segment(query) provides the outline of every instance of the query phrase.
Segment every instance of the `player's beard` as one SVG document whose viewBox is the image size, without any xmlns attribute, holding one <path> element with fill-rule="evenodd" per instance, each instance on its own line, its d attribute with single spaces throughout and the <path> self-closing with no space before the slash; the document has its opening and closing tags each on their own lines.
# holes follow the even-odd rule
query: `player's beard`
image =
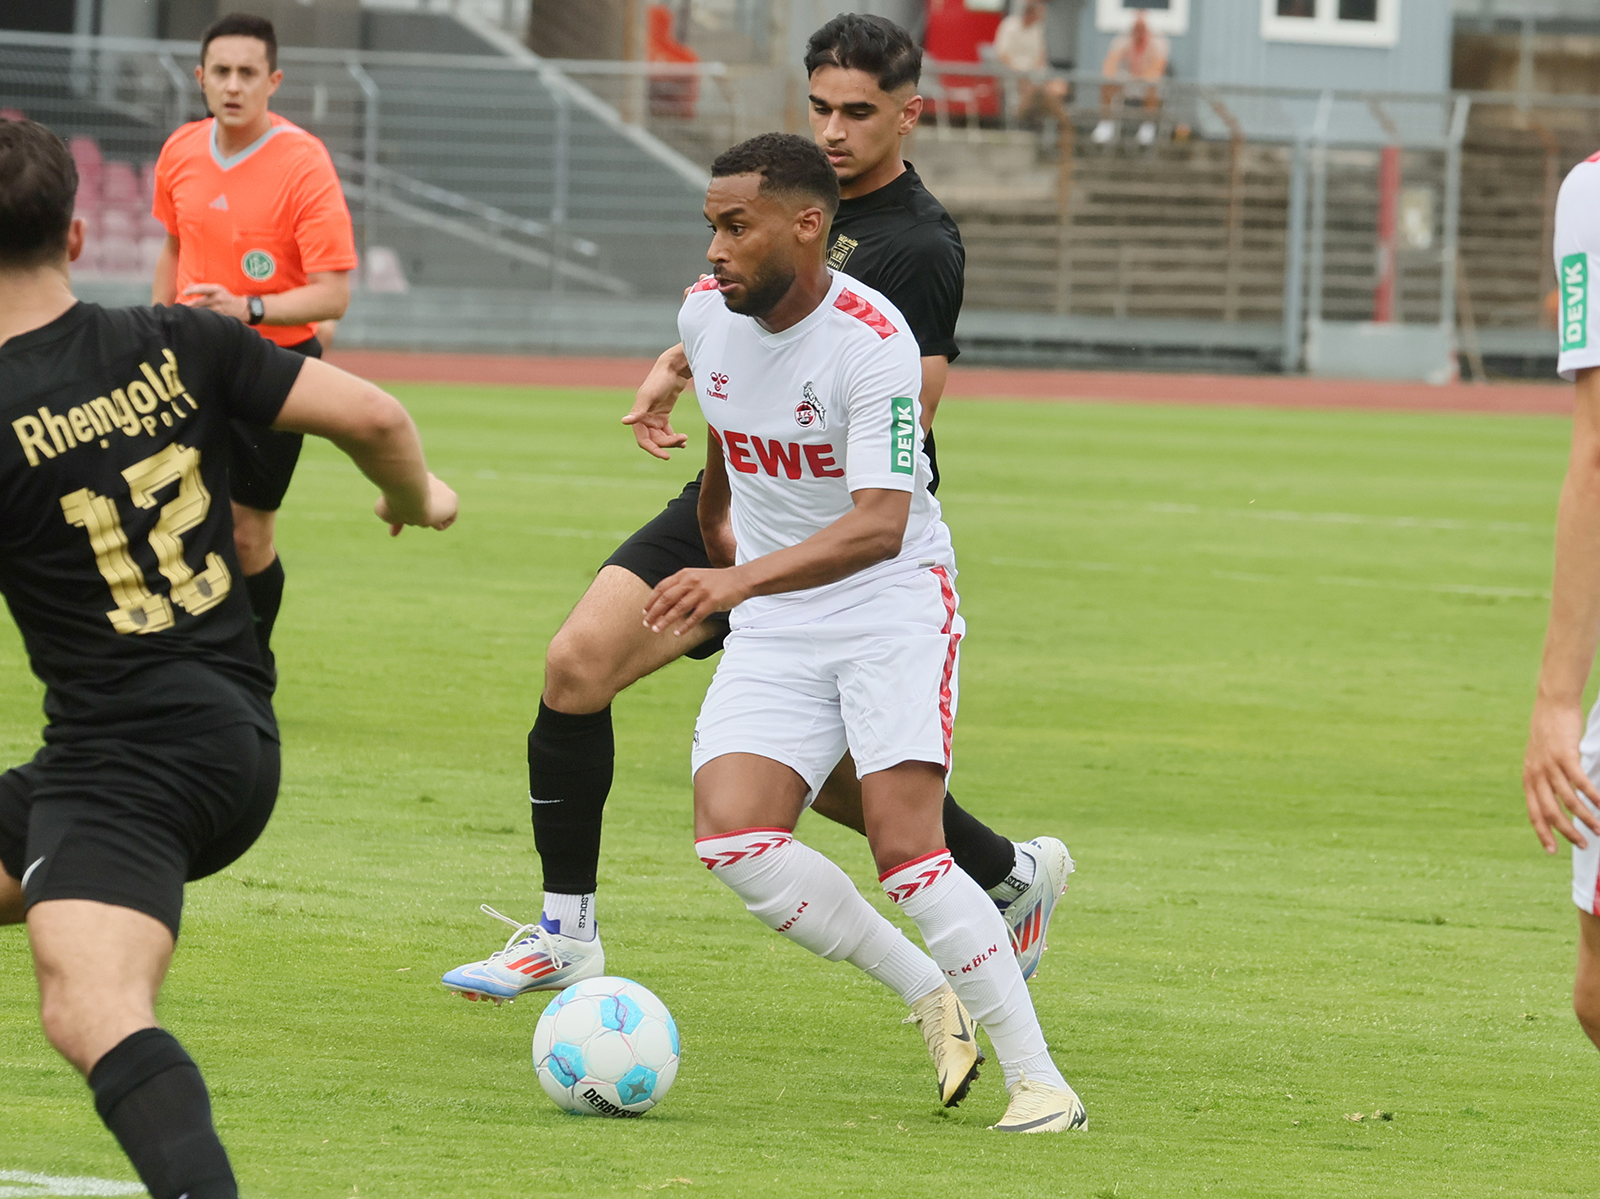
<svg viewBox="0 0 1600 1199">
<path fill-rule="evenodd" d="M 767 317 L 789 291 L 798 275 L 792 266 L 782 263 L 773 264 L 770 260 L 743 282 L 743 298 L 736 303 L 730 296 L 725 296 L 726 308 L 735 313 L 759 319 Z"/>
</svg>

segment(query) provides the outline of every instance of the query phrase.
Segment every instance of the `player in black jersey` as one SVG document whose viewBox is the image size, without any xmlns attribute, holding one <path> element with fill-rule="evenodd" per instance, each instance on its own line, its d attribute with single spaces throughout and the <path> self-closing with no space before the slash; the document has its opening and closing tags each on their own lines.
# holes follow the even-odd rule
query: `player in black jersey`
<svg viewBox="0 0 1600 1199">
<path fill-rule="evenodd" d="M 710 566 L 697 517 L 699 478 L 612 554 L 547 649 L 544 695 L 528 743 L 532 820 L 544 870 L 543 913 L 539 925 L 519 925 L 502 951 L 445 974 L 444 985 L 469 997 L 508 1000 L 527 990 L 557 989 L 604 972 L 604 956 L 595 928 L 594 900 L 603 808 L 612 783 L 614 751 L 610 704 L 618 692 L 682 655 L 704 658 L 721 649 L 727 616 L 713 618 L 680 637 L 656 637 L 639 620 L 654 585 L 683 568 Z M 901 144 L 920 119 L 920 51 L 905 30 L 882 18 L 845 13 L 811 37 L 806 58 L 814 136 L 837 173 L 843 197 L 831 228 L 830 265 L 881 291 L 904 313 L 919 344 L 923 368 L 921 400 L 925 426 L 932 422 L 957 347 L 954 334 L 962 299 L 964 252 L 955 223 L 901 156 Z M 1053 837 L 1018 845 L 987 827 L 946 797 L 943 826 L 952 856 L 1004 909 L 1025 978 L 1037 965 L 1051 911 L 1073 867 L 1065 846 Z M 662 459 L 687 442 L 670 428 L 671 409 L 690 378 L 681 345 L 661 355 L 627 417 L 642 448 Z M 817 797 L 815 811 L 863 832 L 859 785 L 848 757 Z M 925 444 L 934 459 L 932 431 Z"/>
<path fill-rule="evenodd" d="M 46 686 L 44 746 L 31 762 L 0 775 L 0 923 L 27 922 L 45 1034 L 88 1080 L 98 1112 L 126 1152 L 153 1199 L 236 1199 L 232 1168 L 213 1127 L 207 1089 L 193 1060 L 154 1018 L 154 1003 L 178 935 L 184 883 L 220 870 L 248 850 L 266 824 L 276 797 L 280 762 L 270 674 L 259 652 L 232 534 L 227 471 L 230 419 L 331 438 L 382 489 L 376 512 L 397 533 L 406 523 L 444 528 L 454 521 L 456 497 L 426 471 L 415 427 L 398 402 L 361 380 L 267 342 L 240 322 L 210 311 L 180 307 L 108 310 L 73 299 L 67 263 L 83 249 L 84 222 L 72 220 L 77 174 L 66 146 L 41 124 L 0 120 L 0 585 L 35 672 Z"/>
</svg>

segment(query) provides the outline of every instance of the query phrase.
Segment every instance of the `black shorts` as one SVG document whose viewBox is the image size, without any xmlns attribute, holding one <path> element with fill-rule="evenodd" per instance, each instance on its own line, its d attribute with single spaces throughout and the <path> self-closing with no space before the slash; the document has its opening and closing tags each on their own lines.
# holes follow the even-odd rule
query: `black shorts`
<svg viewBox="0 0 1600 1199">
<path fill-rule="evenodd" d="M 265 829 L 277 796 L 280 764 L 278 744 L 251 724 L 237 724 L 179 741 L 88 740 L 44 746 L 31 762 L 0 775 L 0 862 L 11 877 L 23 881 L 26 905 L 61 899 L 91 900 L 133 909 L 154 917 L 178 935 L 185 883 L 219 871 L 243 855 Z"/>
<path fill-rule="evenodd" d="M 229 490 L 231 499 L 250 508 L 274 512 L 279 509 L 290 484 L 303 444 L 303 434 L 278 431 L 234 420 L 230 422 Z M 321 343 L 313 337 L 285 349 L 313 358 L 321 358 Z"/>
<path fill-rule="evenodd" d="M 681 569 L 711 567 L 699 526 L 697 510 L 702 476 L 698 476 L 684 486 L 680 495 L 671 500 L 663 511 L 621 544 L 603 565 L 626 568 L 652 588 Z M 687 653 L 689 658 L 704 659 L 721 650 L 729 630 L 728 614 L 718 613 L 706 619 L 705 623 L 712 631 L 712 637 Z"/>
</svg>

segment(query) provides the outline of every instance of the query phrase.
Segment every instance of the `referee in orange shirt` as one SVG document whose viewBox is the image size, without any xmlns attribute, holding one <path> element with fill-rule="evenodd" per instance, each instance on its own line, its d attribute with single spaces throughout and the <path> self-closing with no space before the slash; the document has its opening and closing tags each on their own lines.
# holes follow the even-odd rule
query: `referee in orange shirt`
<svg viewBox="0 0 1600 1199">
<path fill-rule="evenodd" d="M 282 80 L 273 23 L 255 15 L 233 14 L 220 18 L 205 31 L 196 75 L 213 118 L 183 125 L 166 141 L 157 164 L 153 210 L 168 232 L 153 281 L 153 303 L 206 307 L 242 321 L 279 346 L 316 358 L 322 354 L 314 323 L 343 317 L 350 298 L 349 272 L 357 265 L 350 215 L 332 161 L 320 140 L 267 109 Z M 271 666 L 270 637 L 283 598 L 284 572 L 274 546 L 275 519 L 301 451 L 302 436 L 235 422 L 232 427 L 229 473 L 236 550 L 254 614 L 256 635 L 265 662 Z"/>
</svg>

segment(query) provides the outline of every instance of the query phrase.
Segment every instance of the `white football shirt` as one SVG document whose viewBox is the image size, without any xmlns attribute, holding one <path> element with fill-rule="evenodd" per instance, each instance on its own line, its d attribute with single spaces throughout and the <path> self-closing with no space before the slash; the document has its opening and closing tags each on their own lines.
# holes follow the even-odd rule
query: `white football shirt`
<svg viewBox="0 0 1600 1199">
<path fill-rule="evenodd" d="M 787 627 L 829 619 L 934 564 L 954 569 L 953 549 L 937 502 L 927 490 L 931 478 L 920 422 L 921 369 L 918 345 L 903 315 L 877 291 L 835 271 L 825 300 L 803 320 L 779 333 L 768 332 L 752 317 L 731 313 L 709 278 L 690 292 L 679 314 L 679 328 L 703 413 L 722 450 L 731 490 L 731 517 L 739 564 L 799 543 L 853 510 L 852 491 L 879 488 L 913 493 L 901 551 L 896 556 L 825 586 L 749 599 L 730 616 L 734 628 Z"/>
<path fill-rule="evenodd" d="M 1564 380 L 1575 381 L 1577 370 L 1600 365 L 1600 321 L 1595 314 L 1596 300 L 1600 295 L 1594 276 L 1600 265 L 1600 153 L 1573 167 L 1560 189 L 1556 206 L 1553 248 L 1559 300 L 1558 317 L 1559 373 Z"/>
</svg>

